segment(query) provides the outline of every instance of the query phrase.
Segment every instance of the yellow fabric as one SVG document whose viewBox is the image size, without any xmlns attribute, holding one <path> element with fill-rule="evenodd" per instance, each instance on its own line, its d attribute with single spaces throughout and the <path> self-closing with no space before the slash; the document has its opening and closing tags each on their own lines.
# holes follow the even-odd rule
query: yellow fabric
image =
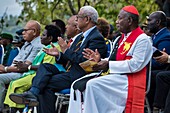
<svg viewBox="0 0 170 113">
<path fill-rule="evenodd" d="M 25 107 L 25 105 L 17 104 L 11 101 L 9 97 L 10 94 L 12 93 L 16 93 L 20 94 L 26 91 L 30 88 L 32 84 L 32 80 L 33 78 L 36 74 L 37 73 L 32 73 L 34 74 L 31 74 L 22 78 L 16 80 L 10 83 L 11 87 L 9 88 L 8 88 L 4 103 L 8 105 L 10 106 L 8 107 L 23 108 Z M 55 61 L 55 57 L 51 56 L 50 56 L 46 54 L 43 60 L 43 63 L 48 63 L 53 64 L 57 63 Z M 60 50 L 59 46 L 55 46 L 59 49 Z"/>
</svg>

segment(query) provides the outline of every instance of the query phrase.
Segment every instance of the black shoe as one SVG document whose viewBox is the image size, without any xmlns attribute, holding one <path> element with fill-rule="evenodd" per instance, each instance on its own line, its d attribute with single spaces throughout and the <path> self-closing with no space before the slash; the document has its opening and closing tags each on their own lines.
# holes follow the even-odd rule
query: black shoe
<svg viewBox="0 0 170 113">
<path fill-rule="evenodd" d="M 37 97 L 29 91 L 27 92 L 26 92 L 22 94 L 18 94 L 14 93 L 9 95 L 9 98 L 14 102 L 18 104 L 22 104 L 30 106 L 38 106 L 39 102 L 37 101 Z"/>
</svg>

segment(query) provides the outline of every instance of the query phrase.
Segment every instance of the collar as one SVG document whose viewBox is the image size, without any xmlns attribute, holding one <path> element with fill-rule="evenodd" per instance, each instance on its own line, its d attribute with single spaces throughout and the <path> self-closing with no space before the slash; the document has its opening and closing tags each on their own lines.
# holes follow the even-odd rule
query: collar
<svg viewBox="0 0 170 113">
<path fill-rule="evenodd" d="M 30 42 L 26 42 L 24 43 L 34 45 L 34 42 L 36 45 L 37 41 L 41 41 L 40 36 L 39 36 L 37 37 Z"/>
<path fill-rule="evenodd" d="M 72 40 L 73 43 L 75 39 L 80 35 L 82 35 L 82 32 L 78 34 L 72 38 L 73 42 Z"/>
<path fill-rule="evenodd" d="M 165 29 L 167 28 L 165 27 L 161 29 L 155 34 L 155 36 L 159 34 L 159 33 Z"/>
<path fill-rule="evenodd" d="M 86 38 L 93 29 L 97 27 L 95 26 L 92 27 L 83 33 L 84 38 Z"/>
</svg>

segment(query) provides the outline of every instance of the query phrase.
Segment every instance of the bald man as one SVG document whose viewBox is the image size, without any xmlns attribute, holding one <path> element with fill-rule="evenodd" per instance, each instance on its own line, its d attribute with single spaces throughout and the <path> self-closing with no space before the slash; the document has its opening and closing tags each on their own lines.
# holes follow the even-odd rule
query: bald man
<svg viewBox="0 0 170 113">
<path fill-rule="evenodd" d="M 22 74 L 22 72 L 18 72 L 20 71 L 14 66 L 17 62 L 21 61 L 29 65 L 31 65 L 33 60 L 42 47 L 43 47 L 41 43 L 40 36 L 39 38 L 41 28 L 40 23 L 34 20 L 29 20 L 31 21 L 28 21 L 24 28 L 24 31 L 22 32 L 24 40 L 26 41 L 22 48 L 21 49 L 18 55 L 14 58 L 13 63 L 12 65 L 8 67 L 6 66 L 0 65 L 0 98 L 0 109 L 2 112 L 3 106 L 4 108 L 3 103 L 5 95 L 5 84 L 9 84 L 12 80 L 18 79 Z"/>
</svg>

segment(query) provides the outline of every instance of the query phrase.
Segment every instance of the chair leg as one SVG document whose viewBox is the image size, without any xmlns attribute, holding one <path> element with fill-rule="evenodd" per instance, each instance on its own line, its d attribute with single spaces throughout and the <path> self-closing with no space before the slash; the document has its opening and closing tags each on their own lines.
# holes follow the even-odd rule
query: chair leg
<svg viewBox="0 0 170 113">
<path fill-rule="evenodd" d="M 61 113 L 62 106 L 63 104 L 63 100 L 65 99 L 61 98 L 60 99 L 59 106 L 58 113 Z"/>
<path fill-rule="evenodd" d="M 148 113 L 151 113 L 151 111 L 148 99 L 149 98 L 145 97 L 145 100 Z"/>
<path fill-rule="evenodd" d="M 59 103 L 59 99 L 57 95 L 56 106 L 56 111 L 57 111 Z"/>
</svg>

